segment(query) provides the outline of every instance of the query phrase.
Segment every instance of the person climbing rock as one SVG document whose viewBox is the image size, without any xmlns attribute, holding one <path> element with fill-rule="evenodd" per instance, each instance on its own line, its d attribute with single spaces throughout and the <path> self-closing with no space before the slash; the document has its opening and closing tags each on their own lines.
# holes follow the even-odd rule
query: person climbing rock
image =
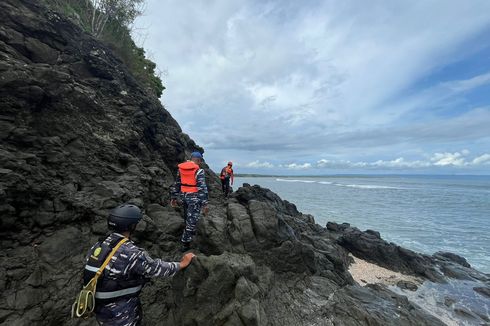
<svg viewBox="0 0 490 326">
<path fill-rule="evenodd" d="M 197 225 L 200 218 L 201 209 L 205 216 L 208 212 L 208 192 L 205 180 L 205 172 L 200 167 L 203 157 L 200 152 L 192 152 L 190 160 L 178 165 L 178 171 L 175 183 L 171 190 L 171 207 L 177 207 L 179 198 L 182 202 L 184 207 L 185 228 L 181 238 L 182 246 L 181 251 L 184 252 L 190 249 L 190 244 L 197 230 Z"/>
<path fill-rule="evenodd" d="M 152 259 L 147 252 L 135 245 L 130 238 L 138 223 L 142 218 L 141 210 L 136 205 L 124 204 L 117 207 L 110 212 L 108 219 L 108 227 L 112 234 L 93 245 L 86 258 L 86 263 L 83 275 L 84 284 L 88 284 L 94 277 L 109 255 L 113 254 L 96 283 L 95 300 L 95 306 L 94 310 L 97 322 L 101 325 L 109 325 L 126 326 L 141 325 L 143 315 L 139 295 L 143 287 L 152 277 L 171 277 L 180 270 L 185 269 L 196 255 L 192 253 L 185 254 L 180 262 L 166 262 L 160 259 Z"/>
<path fill-rule="evenodd" d="M 227 198 L 230 192 L 230 182 L 231 180 L 231 185 L 233 185 L 234 177 L 232 165 L 234 164 L 230 161 L 221 171 L 220 176 L 222 187 L 223 194 L 224 194 Z"/>
</svg>

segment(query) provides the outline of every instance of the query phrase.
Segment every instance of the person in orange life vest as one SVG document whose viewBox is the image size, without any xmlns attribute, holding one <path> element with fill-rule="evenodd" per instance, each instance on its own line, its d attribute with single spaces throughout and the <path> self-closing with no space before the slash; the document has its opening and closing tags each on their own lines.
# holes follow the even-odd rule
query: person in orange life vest
<svg viewBox="0 0 490 326">
<path fill-rule="evenodd" d="M 208 212 L 208 190 L 205 181 L 205 171 L 198 166 L 202 161 L 203 157 L 200 152 L 193 152 L 191 155 L 191 160 L 178 165 L 178 171 L 175 183 L 171 190 L 171 206 L 175 208 L 178 204 L 177 199 L 181 199 L 184 205 L 185 219 L 186 225 L 181 238 L 182 246 L 181 251 L 184 252 L 190 249 L 190 244 L 197 230 L 197 224 L 200 218 L 201 208 L 205 216 Z"/>
<path fill-rule="evenodd" d="M 222 169 L 220 175 L 221 182 L 222 186 L 222 190 L 226 198 L 228 195 L 230 191 L 230 182 L 231 180 L 231 185 L 233 185 L 234 177 L 232 165 L 234 164 L 230 161 L 231 162 L 228 162 L 227 166 Z"/>
</svg>

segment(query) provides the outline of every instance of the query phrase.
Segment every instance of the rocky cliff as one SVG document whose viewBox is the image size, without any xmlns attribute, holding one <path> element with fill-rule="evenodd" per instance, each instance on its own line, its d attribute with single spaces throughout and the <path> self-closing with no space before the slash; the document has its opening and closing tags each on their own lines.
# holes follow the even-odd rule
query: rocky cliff
<svg viewBox="0 0 490 326">
<path fill-rule="evenodd" d="M 105 232 L 107 209 L 123 201 L 131 201 L 142 206 L 166 203 L 168 199 L 168 187 L 172 183 L 177 163 L 184 160 L 185 154 L 200 148 L 181 129 L 155 97 L 146 94 L 117 58 L 102 44 L 56 13 L 49 11 L 37 1 L 13 1 L 0 1 L 0 181 L 1 249 L 0 286 L 4 291 L 0 303 L 0 321 L 10 325 L 16 321 L 20 326 L 43 321 L 48 324 L 59 324 L 67 319 L 67 304 L 73 300 L 75 285 L 79 280 L 80 260 L 88 245 Z M 151 222 L 142 228 L 153 228 Z M 154 232 L 151 239 L 159 236 Z"/>
<path fill-rule="evenodd" d="M 183 228 L 181 213 L 168 206 L 168 189 L 173 182 L 177 164 L 198 147 L 181 129 L 156 98 L 146 93 L 111 51 L 62 16 L 49 10 L 34 0 L 3 0 L 0 4 L 0 186 L 1 245 L 0 286 L 3 293 L 0 299 L 0 324 L 8 325 L 93 325 L 94 321 L 74 321 L 69 318 L 70 307 L 80 286 L 84 253 L 106 230 L 105 218 L 109 209 L 121 202 L 132 202 L 144 208 L 145 216 L 135 235 L 135 241 L 156 256 L 170 260 L 179 259 L 178 240 Z M 207 178 L 211 194 L 211 213 L 201 220 L 196 245 L 198 257 L 188 269 L 171 279 L 155 280 L 143 290 L 144 314 L 147 325 L 444 325 L 441 321 L 416 304 L 403 293 L 379 284 L 359 286 L 349 272 L 350 254 L 396 271 L 416 275 L 434 284 L 444 284 L 455 278 L 478 283 L 481 298 L 488 294 L 489 277 L 472 269 L 461 257 L 445 253 L 424 256 L 383 241 L 375 231 L 362 232 L 347 225 L 331 223 L 325 228 L 314 223 L 314 217 L 298 212 L 293 204 L 284 201 L 267 189 L 246 185 L 235 192 L 229 200 L 221 199 L 216 176 L 208 169 Z M 466 322 L 488 323 L 488 313 L 466 310 L 460 314 Z"/>
</svg>

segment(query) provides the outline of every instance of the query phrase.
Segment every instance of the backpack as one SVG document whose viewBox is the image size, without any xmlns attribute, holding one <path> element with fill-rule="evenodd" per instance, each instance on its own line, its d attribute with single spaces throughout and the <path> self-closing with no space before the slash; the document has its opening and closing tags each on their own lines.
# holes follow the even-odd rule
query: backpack
<svg viewBox="0 0 490 326">
<path fill-rule="evenodd" d="M 72 306 L 71 317 L 74 318 L 89 318 L 93 312 L 95 308 L 95 295 L 97 284 L 98 279 L 118 249 L 129 239 L 123 237 L 117 244 L 108 255 L 103 263 L 98 270 L 93 278 L 83 287 Z"/>
</svg>

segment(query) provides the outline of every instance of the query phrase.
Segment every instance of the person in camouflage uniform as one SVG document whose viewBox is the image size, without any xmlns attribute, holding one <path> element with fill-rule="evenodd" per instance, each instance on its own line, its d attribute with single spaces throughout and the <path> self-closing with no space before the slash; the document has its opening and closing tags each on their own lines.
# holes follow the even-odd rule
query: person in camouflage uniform
<svg viewBox="0 0 490 326">
<path fill-rule="evenodd" d="M 195 255 L 191 253 L 185 254 L 180 262 L 166 262 L 160 259 L 152 259 L 147 252 L 135 245 L 129 238 L 131 234 L 142 217 L 141 210 L 135 205 L 123 204 L 111 211 L 108 220 L 109 229 L 114 232 L 94 245 L 87 254 L 84 272 L 84 284 L 88 284 L 113 248 L 122 240 L 127 238 L 110 260 L 98 281 L 95 296 L 96 300 L 94 312 L 98 323 L 105 326 L 134 326 L 141 325 L 143 315 L 139 295 L 142 288 L 153 277 L 169 277 L 188 266 Z"/>
<path fill-rule="evenodd" d="M 171 191 L 171 205 L 176 208 L 178 200 L 182 201 L 184 206 L 185 228 L 181 237 L 182 247 L 181 251 L 185 252 L 190 249 L 190 244 L 196 232 L 201 210 L 206 214 L 208 213 L 208 192 L 205 180 L 205 171 L 199 167 L 203 158 L 201 152 L 193 152 L 191 155 L 191 160 L 180 164 L 175 183 Z"/>
</svg>

